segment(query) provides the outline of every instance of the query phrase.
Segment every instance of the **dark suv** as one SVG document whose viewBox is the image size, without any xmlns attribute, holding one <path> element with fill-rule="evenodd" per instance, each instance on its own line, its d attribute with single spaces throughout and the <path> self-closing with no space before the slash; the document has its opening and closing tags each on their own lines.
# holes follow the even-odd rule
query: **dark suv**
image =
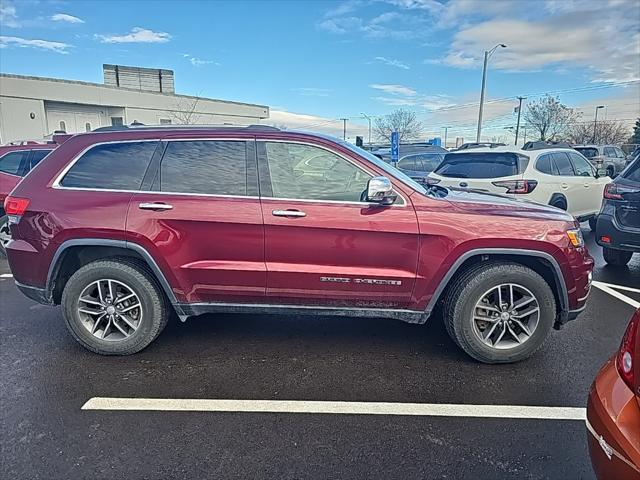
<svg viewBox="0 0 640 480">
<path fill-rule="evenodd" d="M 529 356 L 541 346 L 553 325 L 558 328 L 585 308 L 593 263 L 584 246 L 579 226 L 571 216 L 557 209 L 502 197 L 434 186 L 427 189 L 365 151 L 334 138 L 262 127 L 137 127 L 76 135 L 60 146 L 16 188 L 5 202 L 14 238 L 7 247 L 9 262 L 18 287 L 29 297 L 45 304 L 62 304 L 64 318 L 72 335 L 86 348 L 102 354 L 131 354 L 144 348 L 158 336 L 173 311 L 180 319 L 211 312 L 287 313 L 397 318 L 412 323 L 424 323 L 439 306 L 451 339 L 473 358 L 485 362 L 513 362 Z"/>
<path fill-rule="evenodd" d="M 636 158 L 613 182 L 605 186 L 601 210 L 597 218 L 596 235 L 596 240 L 603 248 L 603 255 L 606 262 L 616 266 L 624 266 L 630 261 L 634 252 L 640 252 L 640 158 Z"/>
</svg>

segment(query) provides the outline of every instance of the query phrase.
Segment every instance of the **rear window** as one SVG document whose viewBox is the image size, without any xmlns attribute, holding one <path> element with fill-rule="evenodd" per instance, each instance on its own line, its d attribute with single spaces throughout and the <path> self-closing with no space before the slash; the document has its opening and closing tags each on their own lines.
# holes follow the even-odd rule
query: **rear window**
<svg viewBox="0 0 640 480">
<path fill-rule="evenodd" d="M 137 142 L 117 143 L 98 145 L 85 152 L 73 165 L 61 181 L 61 185 L 65 187 L 122 190 L 139 190 L 143 178 L 157 145 L 156 140 L 147 142 Z"/>
<path fill-rule="evenodd" d="M 574 149 L 579 152 L 584 156 L 588 158 L 592 158 L 595 157 L 599 155 L 598 149 L 591 147 L 578 147 Z"/>
<path fill-rule="evenodd" d="M 640 183 L 640 160 L 636 160 L 633 164 L 630 165 L 628 169 L 624 172 L 623 177 L 629 180 Z"/>
<path fill-rule="evenodd" d="M 454 153 L 445 155 L 444 159 L 434 173 L 445 177 L 464 178 L 474 178 L 478 179 L 487 178 L 497 178 L 517 175 L 523 173 L 528 163 L 528 158 L 514 153 L 486 152 L 470 152 L 468 153 Z"/>
</svg>

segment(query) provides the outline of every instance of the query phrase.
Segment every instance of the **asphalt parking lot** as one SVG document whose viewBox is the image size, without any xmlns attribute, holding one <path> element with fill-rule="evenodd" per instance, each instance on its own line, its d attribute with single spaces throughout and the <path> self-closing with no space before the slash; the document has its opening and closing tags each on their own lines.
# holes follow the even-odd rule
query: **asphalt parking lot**
<svg viewBox="0 0 640 480">
<path fill-rule="evenodd" d="M 203 412 L 80 410 L 92 397 L 343 401 L 568 407 L 585 407 L 588 389 L 598 369 L 615 350 L 633 310 L 632 305 L 594 287 L 585 313 L 560 332 L 553 332 L 542 351 L 530 360 L 514 365 L 491 366 L 478 364 L 461 353 L 449 339 L 437 318 L 424 327 L 386 320 L 223 315 L 196 318 L 184 324 L 170 324 L 158 340 L 141 353 L 128 357 L 101 357 L 84 350 L 66 332 L 59 309 L 37 305 L 18 293 L 2 260 L 0 270 L 0 317 L 2 478 L 78 479 L 245 478 L 386 478 L 532 478 L 593 479 L 587 451 L 584 421 L 573 420 L 291 413 Z M 596 281 L 636 288 L 640 287 L 640 256 L 635 256 L 628 268 L 607 268 L 587 226 L 584 232 L 597 265 L 594 277 Z M 625 296 L 640 302 L 640 294 L 624 291 Z"/>
</svg>

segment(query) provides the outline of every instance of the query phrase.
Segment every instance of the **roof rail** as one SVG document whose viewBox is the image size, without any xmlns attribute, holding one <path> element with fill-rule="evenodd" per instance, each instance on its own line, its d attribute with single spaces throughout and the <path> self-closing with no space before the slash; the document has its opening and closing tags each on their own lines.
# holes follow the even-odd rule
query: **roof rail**
<svg viewBox="0 0 640 480">
<path fill-rule="evenodd" d="M 226 124 L 192 124 L 188 125 L 180 124 L 146 125 L 138 123 L 139 124 L 107 126 L 97 128 L 91 131 L 94 132 L 105 132 L 114 131 L 137 130 L 161 130 L 200 129 L 223 128 L 231 128 L 251 130 L 262 131 L 280 131 L 280 129 L 273 126 L 256 124 L 254 125 L 239 125 L 224 123 Z"/>
<path fill-rule="evenodd" d="M 524 143 L 522 150 L 538 150 L 552 148 L 563 148 L 572 149 L 571 145 L 566 142 L 546 141 L 532 141 Z"/>
</svg>

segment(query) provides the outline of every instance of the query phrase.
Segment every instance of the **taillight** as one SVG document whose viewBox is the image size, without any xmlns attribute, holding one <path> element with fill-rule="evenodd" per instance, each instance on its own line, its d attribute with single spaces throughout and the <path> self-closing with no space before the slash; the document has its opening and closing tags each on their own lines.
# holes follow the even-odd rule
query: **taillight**
<svg viewBox="0 0 640 480">
<path fill-rule="evenodd" d="M 603 193 L 603 197 L 606 199 L 620 200 L 624 200 L 622 195 L 618 190 L 617 185 L 614 183 L 610 183 L 605 186 Z"/>
<path fill-rule="evenodd" d="M 635 351 L 636 343 L 636 338 L 640 329 L 640 309 L 638 309 L 629 323 L 621 342 L 620 348 L 616 356 L 616 366 L 619 374 L 623 380 L 633 392 L 634 386 L 634 362 L 639 361 L 638 356 L 640 353 Z"/>
<path fill-rule="evenodd" d="M 29 199 L 8 196 L 5 200 L 4 205 L 4 209 L 6 214 L 9 218 L 10 223 L 17 223 L 25 212 L 30 202 Z"/>
<path fill-rule="evenodd" d="M 507 188 L 507 191 L 504 193 L 521 194 L 527 194 L 532 192 L 536 187 L 538 183 L 536 180 L 509 180 L 507 181 L 501 181 L 491 182 L 495 186 Z"/>
</svg>

